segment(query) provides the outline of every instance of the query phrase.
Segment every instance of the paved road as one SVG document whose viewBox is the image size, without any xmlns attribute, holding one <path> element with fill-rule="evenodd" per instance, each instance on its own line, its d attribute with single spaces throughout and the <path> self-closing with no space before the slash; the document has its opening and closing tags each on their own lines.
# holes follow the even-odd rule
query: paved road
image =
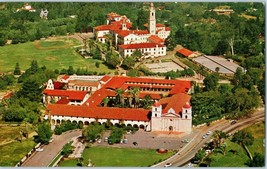
<svg viewBox="0 0 267 169">
<path fill-rule="evenodd" d="M 244 128 L 248 126 L 253 124 L 258 121 L 264 121 L 264 110 L 262 109 L 254 113 L 252 117 L 250 118 L 239 120 L 236 124 L 232 125 L 230 123 L 228 120 L 221 120 L 215 123 L 208 127 L 204 126 L 191 142 L 181 149 L 178 153 L 167 160 L 158 164 L 152 167 L 162 167 L 167 163 L 172 163 L 174 167 L 175 166 L 183 166 L 191 159 L 192 159 L 197 151 L 202 148 L 205 143 L 209 141 L 211 136 L 205 139 L 202 139 L 202 135 L 206 133 L 210 130 L 212 131 L 217 130 L 221 130 L 228 133 L 230 132 L 232 133 L 236 131 Z"/>
<path fill-rule="evenodd" d="M 82 134 L 81 130 L 76 131 L 68 132 L 58 136 L 54 136 L 54 140 L 53 142 L 43 146 L 44 151 L 42 152 L 36 152 L 28 159 L 20 166 L 27 167 L 31 167 L 35 166 L 42 167 L 47 167 L 50 163 L 56 156 L 60 151 L 66 143 L 67 143 L 74 137 L 76 137 Z"/>
</svg>

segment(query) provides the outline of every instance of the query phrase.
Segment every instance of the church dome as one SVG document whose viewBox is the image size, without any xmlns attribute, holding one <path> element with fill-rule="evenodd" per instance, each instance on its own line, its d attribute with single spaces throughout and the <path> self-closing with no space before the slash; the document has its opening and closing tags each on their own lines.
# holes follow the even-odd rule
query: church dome
<svg viewBox="0 0 267 169">
<path fill-rule="evenodd" d="M 152 105 L 155 107 L 159 107 L 161 104 L 158 102 L 156 102 Z"/>
<path fill-rule="evenodd" d="M 191 108 L 190 104 L 188 103 L 190 102 L 186 102 L 184 106 L 182 107 L 185 108 Z"/>
</svg>

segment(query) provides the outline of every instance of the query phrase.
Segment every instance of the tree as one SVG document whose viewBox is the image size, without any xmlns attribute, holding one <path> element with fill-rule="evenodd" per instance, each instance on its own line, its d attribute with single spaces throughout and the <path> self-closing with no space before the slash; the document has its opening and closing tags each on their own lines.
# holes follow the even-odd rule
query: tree
<svg viewBox="0 0 267 169">
<path fill-rule="evenodd" d="M 35 74 L 39 69 L 38 62 L 35 60 L 34 59 L 31 63 L 30 70 L 29 68 L 30 74 Z"/>
<path fill-rule="evenodd" d="M 195 161 L 196 161 L 200 162 L 205 156 L 205 150 L 202 149 L 198 151 L 195 155 L 193 159 Z"/>
<path fill-rule="evenodd" d="M 108 139 L 110 144 L 119 143 L 120 143 L 121 140 L 123 135 L 125 132 L 123 128 L 114 127 L 112 130 L 111 134 Z"/>
<path fill-rule="evenodd" d="M 137 29 L 145 29 L 145 26 L 144 26 L 147 22 L 147 16 L 148 16 L 147 12 L 146 12 L 142 9 L 138 11 L 136 23 L 137 25 L 135 26 L 139 28 Z"/>
<path fill-rule="evenodd" d="M 75 74 L 75 70 L 74 70 L 73 66 L 69 66 L 69 67 L 67 71 L 68 75 L 72 75 Z"/>
<path fill-rule="evenodd" d="M 21 75 L 21 71 L 19 65 L 19 63 L 17 61 L 15 68 L 14 73 L 13 71 L 14 75 Z"/>
<path fill-rule="evenodd" d="M 46 123 L 47 122 L 44 122 L 40 123 L 37 127 L 36 131 L 38 135 L 37 140 L 37 141 L 42 143 L 43 144 L 48 144 L 50 139 L 52 135 L 51 127 L 50 124 Z"/>
<path fill-rule="evenodd" d="M 106 63 L 114 68 L 116 68 L 121 64 L 121 60 L 119 55 L 117 53 L 113 53 L 109 52 L 106 54 Z"/>
<path fill-rule="evenodd" d="M 203 81 L 205 87 L 204 88 L 205 91 L 215 90 L 218 84 L 218 80 L 219 80 L 217 75 L 213 74 L 208 74 L 210 75 L 207 75 Z"/>
<path fill-rule="evenodd" d="M 100 65 L 100 63 L 98 62 L 96 62 L 95 65 L 98 69 Z"/>
<path fill-rule="evenodd" d="M 212 134 L 214 148 L 219 148 L 227 137 L 227 134 L 225 132 L 217 130 L 216 129 L 213 133 L 213 136 Z"/>
<path fill-rule="evenodd" d="M 90 140 L 94 142 L 97 138 L 101 136 L 101 135 L 104 130 L 104 126 L 100 125 L 97 123 L 95 124 L 89 124 L 88 127 L 84 128 L 82 132 L 83 138 L 85 138 L 85 140 L 90 141 Z"/>
<path fill-rule="evenodd" d="M 175 44 L 171 36 L 168 36 L 165 41 L 164 44 L 166 45 L 167 49 L 167 50 L 172 51 L 174 49 L 175 45 Z"/>
<path fill-rule="evenodd" d="M 248 166 L 251 167 L 264 167 L 265 163 L 265 160 L 264 155 L 261 154 L 256 152 L 254 156 L 253 155 L 253 160 L 249 160 L 247 163 Z"/>
<path fill-rule="evenodd" d="M 73 151 L 73 147 L 71 146 L 72 142 L 70 142 L 65 145 L 64 146 L 61 152 L 61 155 L 65 156 L 63 157 L 68 157 Z"/>
<path fill-rule="evenodd" d="M 143 108 L 148 109 L 152 106 L 153 102 L 153 101 L 150 95 L 145 95 L 145 96 L 142 101 L 143 103 Z"/>
<path fill-rule="evenodd" d="M 26 80 L 23 84 L 21 89 L 18 92 L 18 96 L 21 97 L 27 98 L 31 101 L 35 101 L 39 102 L 41 100 L 42 94 L 42 88 L 40 83 L 37 82 L 39 81 L 35 79 L 37 78 L 31 77 L 30 78 Z"/>
<path fill-rule="evenodd" d="M 108 97 L 106 97 L 103 99 L 104 107 L 107 107 L 107 105 L 110 100 Z"/>
<path fill-rule="evenodd" d="M 137 60 L 133 57 L 131 56 L 127 56 L 129 57 L 126 57 L 123 61 L 122 65 L 126 67 L 128 69 L 130 69 L 134 67 L 135 65 L 135 61 Z"/>
<path fill-rule="evenodd" d="M 119 103 L 120 107 L 124 107 L 125 104 L 124 99 L 124 90 L 120 88 L 118 88 L 118 90 L 117 88 L 115 92 L 116 94 L 117 102 Z"/>
<path fill-rule="evenodd" d="M 242 131 L 239 131 L 235 133 L 234 134 L 231 141 L 235 142 L 239 144 L 243 144 L 247 146 L 252 145 L 254 141 L 254 138 L 251 133 L 241 130 Z"/>
</svg>

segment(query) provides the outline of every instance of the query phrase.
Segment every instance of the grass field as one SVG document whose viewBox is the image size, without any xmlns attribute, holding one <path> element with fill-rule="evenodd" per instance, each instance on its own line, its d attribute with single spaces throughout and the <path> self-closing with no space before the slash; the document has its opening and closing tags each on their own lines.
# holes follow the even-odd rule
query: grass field
<svg viewBox="0 0 267 169">
<path fill-rule="evenodd" d="M 25 131 L 25 126 L 23 125 L 21 126 L 13 126 L 15 127 L 9 126 L 1 126 L 0 129 L 0 145 L 13 140 L 17 137 L 19 136 L 19 131 Z"/>
<path fill-rule="evenodd" d="M 3 145 L 5 146 L 0 146 L 0 156 L 1 154 L 0 162 L 0 166 L 8 166 L 12 167 L 14 166 L 28 153 L 36 144 L 34 141 L 30 140 L 24 140 L 26 141 L 18 142 L 14 142 L 9 144 Z"/>
<path fill-rule="evenodd" d="M 95 146 L 97 147 L 92 147 L 88 149 L 85 149 L 83 153 L 84 162 L 87 163 L 89 158 L 96 167 L 120 167 L 118 166 L 125 167 L 146 167 L 152 165 L 160 160 L 166 159 L 174 154 L 174 152 L 169 152 L 165 154 L 160 154 L 156 153 L 156 150 L 149 149 L 145 149 L 123 148 L 115 148 L 105 147 Z M 73 166 L 73 167 L 77 165 L 77 161 L 75 160 L 68 160 L 61 162 L 59 166 Z"/>
<path fill-rule="evenodd" d="M 222 155 L 224 154 L 217 153 L 217 155 L 213 154 L 209 156 L 213 159 L 210 166 L 213 167 L 247 167 L 245 164 L 249 159 L 244 149 L 239 145 L 230 141 L 228 138 L 226 142 L 227 146 L 227 152 L 225 156 Z M 255 124 L 243 130 L 248 131 L 255 137 L 253 145 L 247 147 L 254 156 L 255 152 L 257 152 L 263 154 L 265 150 L 263 146 L 263 139 L 265 138 L 264 131 L 264 123 L 258 123 L 260 124 Z M 232 152 L 228 152 L 232 149 L 237 151 L 239 153 L 233 154 Z"/>
<path fill-rule="evenodd" d="M 31 60 L 37 60 L 40 67 L 44 65 L 48 68 L 53 70 L 56 69 L 60 70 L 63 68 L 67 68 L 73 65 L 74 69 L 81 68 L 86 68 L 90 71 L 105 72 L 107 73 L 115 71 L 110 69 L 100 61 L 95 59 L 85 59 L 76 52 L 73 46 L 78 44 L 77 41 L 69 40 L 57 40 L 52 41 L 44 40 L 24 43 L 20 44 L 10 45 L 6 45 L 0 48 L 0 72 L 13 72 L 16 62 L 18 62 L 22 71 L 30 67 Z M 95 65 L 96 62 L 101 62 L 99 69 Z"/>
</svg>

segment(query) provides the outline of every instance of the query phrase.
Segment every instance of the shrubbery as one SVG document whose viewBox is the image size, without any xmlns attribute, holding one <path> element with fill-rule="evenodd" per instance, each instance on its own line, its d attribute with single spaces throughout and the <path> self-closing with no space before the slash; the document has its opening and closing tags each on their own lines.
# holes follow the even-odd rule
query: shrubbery
<svg viewBox="0 0 267 169">
<path fill-rule="evenodd" d="M 72 123 L 69 121 L 65 122 L 64 121 L 61 125 L 57 125 L 54 131 L 55 134 L 58 135 L 62 134 L 64 132 L 75 129 L 79 128 L 79 124 Z"/>
</svg>

